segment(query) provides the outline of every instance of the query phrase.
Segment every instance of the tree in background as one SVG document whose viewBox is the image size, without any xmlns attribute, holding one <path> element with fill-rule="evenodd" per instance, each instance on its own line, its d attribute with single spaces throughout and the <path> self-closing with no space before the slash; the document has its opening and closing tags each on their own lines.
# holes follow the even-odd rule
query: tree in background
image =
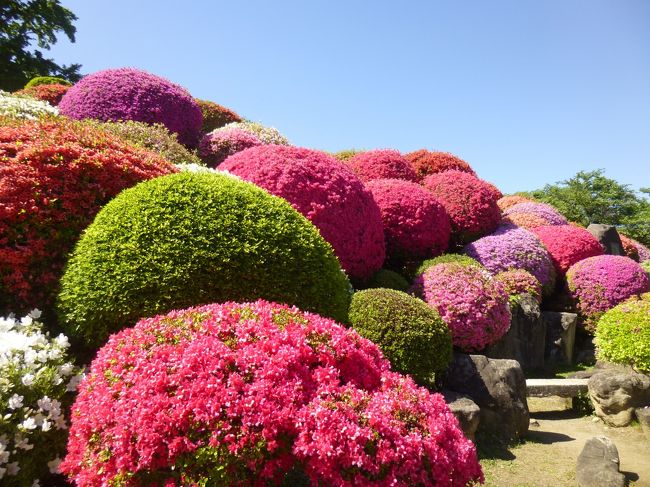
<svg viewBox="0 0 650 487">
<path fill-rule="evenodd" d="M 641 188 L 640 194 L 627 186 L 604 176 L 604 169 L 593 171 L 581 171 L 571 178 L 528 193 L 520 193 L 552 205 L 560 211 L 567 219 L 586 225 L 593 223 L 601 223 L 614 225 L 618 227 L 620 231 L 646 245 L 650 245 L 650 201 L 644 194 L 650 194 L 650 188 Z"/>
<path fill-rule="evenodd" d="M 57 76 L 76 83 L 80 78 L 79 70 L 82 65 L 76 64 L 59 66 L 53 60 L 44 58 L 42 52 L 32 48 L 33 41 L 40 49 L 49 49 L 57 40 L 56 34 L 61 31 L 74 43 L 76 30 L 72 22 L 78 18 L 69 10 L 61 6 L 59 0 L 1 0 L 0 5 L 0 90 L 13 91 L 24 87 L 27 81 L 36 76 Z"/>
</svg>

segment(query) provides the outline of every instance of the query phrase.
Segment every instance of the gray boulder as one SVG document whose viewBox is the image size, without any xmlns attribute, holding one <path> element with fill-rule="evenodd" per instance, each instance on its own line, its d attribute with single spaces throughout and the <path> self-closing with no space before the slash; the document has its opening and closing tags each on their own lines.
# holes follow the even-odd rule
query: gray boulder
<svg viewBox="0 0 650 487">
<path fill-rule="evenodd" d="M 541 318 L 545 325 L 546 330 L 545 349 L 546 361 L 550 363 L 572 364 L 573 360 L 575 341 L 575 335 L 578 321 L 577 314 L 573 313 L 547 311 L 541 312 Z"/>
<path fill-rule="evenodd" d="M 576 479 L 579 487 L 624 487 L 626 483 L 625 476 L 620 472 L 619 467 L 620 463 L 617 449 L 615 445 L 609 438 L 603 436 L 590 438 L 586 443 L 577 460 L 576 475 Z"/>
<path fill-rule="evenodd" d="M 650 442 L 650 405 L 645 407 L 635 408 L 635 414 L 642 428 L 642 430 L 648 442 Z"/>
<path fill-rule="evenodd" d="M 480 409 L 476 403 L 469 397 L 446 389 L 442 393 L 451 411 L 457 418 L 461 428 L 466 437 L 471 440 L 475 440 L 475 434 L 478 428 L 480 421 Z"/>
<path fill-rule="evenodd" d="M 526 381 L 520 365 L 516 360 L 490 359 L 481 355 L 469 355 L 456 353 L 447 371 L 446 382 L 446 387 L 455 392 L 468 396 L 477 404 L 481 411 L 478 431 L 495 435 L 506 441 L 522 438 L 528 430 L 529 424 L 529 414 L 526 396 Z"/>
<path fill-rule="evenodd" d="M 629 425 L 633 418 L 635 408 L 650 406 L 650 376 L 622 367 L 601 369 L 591 377 L 588 382 L 589 395 L 594 407 L 594 413 L 610 426 L 621 427 Z"/>
<path fill-rule="evenodd" d="M 606 254 L 615 255 L 620 255 L 624 256 L 625 254 L 619 235 L 615 227 L 611 225 L 601 224 L 596 224 L 592 223 L 586 229 L 603 245 Z"/>
</svg>

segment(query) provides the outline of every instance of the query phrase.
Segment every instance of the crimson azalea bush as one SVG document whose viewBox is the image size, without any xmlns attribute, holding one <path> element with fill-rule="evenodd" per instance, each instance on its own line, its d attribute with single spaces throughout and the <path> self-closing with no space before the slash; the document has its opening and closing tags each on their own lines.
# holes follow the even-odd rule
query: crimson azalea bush
<svg viewBox="0 0 650 487">
<path fill-rule="evenodd" d="M 555 271 L 551 256 L 539 239 L 532 233 L 524 229 L 510 225 L 502 225 L 493 233 L 477 240 L 465 246 L 465 253 L 479 262 L 494 274 L 513 269 L 521 269 L 530 272 L 542 285 L 548 294 L 554 289 L 555 281 Z"/>
<path fill-rule="evenodd" d="M 208 133 L 227 124 L 235 122 L 241 122 L 242 118 L 238 114 L 231 110 L 214 102 L 195 98 L 194 100 L 201 110 L 203 118 L 202 127 L 202 133 Z"/>
<path fill-rule="evenodd" d="M 49 309 L 68 254 L 82 231 L 92 220 L 101 207 L 122 190 L 141 181 L 177 171 L 171 164 L 155 154 L 129 145 L 108 133 L 83 123 L 64 119 L 37 122 L 6 122 L 0 129 L 0 313 L 28 311 L 36 306 Z"/>
<path fill-rule="evenodd" d="M 542 293 L 542 285 L 537 278 L 527 271 L 522 269 L 512 269 L 495 274 L 495 279 L 499 280 L 503 285 L 507 293 L 510 297 L 510 303 L 513 304 L 517 302 L 522 294 L 529 294 L 539 303 L 541 303 Z"/>
<path fill-rule="evenodd" d="M 347 164 L 360 179 L 365 182 L 378 179 L 398 179 L 410 181 L 416 181 L 417 177 L 408 160 L 397 151 L 386 149 L 384 150 L 373 150 L 357 153 L 347 160 Z"/>
<path fill-rule="evenodd" d="M 464 486 L 483 477 L 473 444 L 464 437 L 442 396 L 417 387 L 411 379 L 392 372 L 376 345 L 331 320 L 263 300 L 242 304 L 230 303 L 206 305 L 142 320 L 133 328 L 117 333 L 96 355 L 73 408 L 68 453 L 60 467 L 76 485 L 265 485 L 282 483 L 292 471 L 299 471 L 311 485 L 347 486 L 394 485 Z"/>
<path fill-rule="evenodd" d="M 559 275 L 564 276 L 569 268 L 574 264 L 586 258 L 604 254 L 604 248 L 595 237 L 585 229 L 575 225 L 569 224 L 567 225 L 550 225 L 533 228 L 532 231 L 541 241 L 549 252 L 554 265 Z"/>
<path fill-rule="evenodd" d="M 17 91 L 16 94 L 21 95 L 25 95 L 48 103 L 53 106 L 57 106 L 60 102 L 62 98 L 68 90 L 70 86 L 59 84 L 40 84 Z"/>
<path fill-rule="evenodd" d="M 417 175 L 418 179 L 422 179 L 429 175 L 443 172 L 451 170 L 455 170 L 465 172 L 475 176 L 473 169 L 465 161 L 450 153 L 435 151 L 429 151 L 425 149 L 422 149 L 406 154 L 405 157 L 410 163 Z"/>
<path fill-rule="evenodd" d="M 624 253 L 628 257 L 638 262 L 640 261 L 639 255 L 639 251 L 636 245 L 634 240 L 622 234 L 619 234 Z"/>
<path fill-rule="evenodd" d="M 503 284 L 481 266 L 467 265 L 452 262 L 431 266 L 422 274 L 416 278 L 412 291 L 437 310 L 452 332 L 453 345 L 466 352 L 478 351 L 497 341 L 506 333 L 510 326 L 509 296 Z"/>
<path fill-rule="evenodd" d="M 501 197 L 497 202 L 499 207 L 502 212 L 519 203 L 532 202 L 532 200 L 526 197 L 519 195 L 510 195 Z"/>
<path fill-rule="evenodd" d="M 517 214 L 531 214 L 540 218 L 546 222 L 545 225 L 564 225 L 568 224 L 567 219 L 562 215 L 552 206 L 544 203 L 532 202 L 524 202 L 513 205 L 504 212 L 504 216 L 507 217 Z"/>
<path fill-rule="evenodd" d="M 317 227 L 325 240 L 331 244 L 344 270 L 352 277 L 358 279 L 367 279 L 382 266 L 385 256 L 385 245 L 381 213 L 370 192 L 356 176 L 342 164 L 327 154 L 319 151 L 295 147 L 275 145 L 252 147 L 229 157 L 219 168 L 251 182 L 288 201 Z"/>
<path fill-rule="evenodd" d="M 160 123 L 164 125 L 172 132 L 178 134 L 179 141 L 185 145 L 192 146 L 197 145 L 202 123 L 202 115 L 201 110 L 189 93 L 183 88 L 161 77 L 134 68 L 121 68 L 104 70 L 88 75 L 69 89 L 59 104 L 59 109 L 62 114 L 75 119 L 84 119 L 89 118 L 105 121 L 133 120 L 151 124 Z"/>
<path fill-rule="evenodd" d="M 494 231 L 498 226 L 501 216 L 497 203 L 498 198 L 494 191 L 493 186 L 468 173 L 455 170 L 429 175 L 423 181 L 424 187 L 431 192 L 444 207 L 451 220 L 452 236 L 457 243 L 466 243 L 481 236 Z"/>
<path fill-rule="evenodd" d="M 600 255 L 581 260 L 569 268 L 566 276 L 569 290 L 577 305 L 578 310 L 587 328 L 593 332 L 597 321 L 603 313 L 630 297 L 650 291 L 650 280 L 641 266 L 628 257 L 611 255 Z"/>
<path fill-rule="evenodd" d="M 203 136 L 199 145 L 199 154 L 202 160 L 210 167 L 216 167 L 231 155 L 251 147 L 263 145 L 263 142 L 255 135 L 247 131 L 234 127 L 227 127 L 225 128 L 216 130 Z"/>
<path fill-rule="evenodd" d="M 415 183 L 398 179 L 377 179 L 366 183 L 366 187 L 371 193 L 381 212 L 386 242 L 386 256 L 389 261 L 396 263 L 418 260 L 428 257 L 434 257 L 443 253 L 448 247 L 451 230 L 449 218 L 444 208 L 431 193 Z"/>
</svg>

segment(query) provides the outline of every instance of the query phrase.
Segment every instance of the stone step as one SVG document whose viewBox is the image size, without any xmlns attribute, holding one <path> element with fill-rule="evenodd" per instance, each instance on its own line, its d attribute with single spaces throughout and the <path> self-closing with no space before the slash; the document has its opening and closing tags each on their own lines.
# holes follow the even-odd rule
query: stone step
<svg viewBox="0 0 650 487">
<path fill-rule="evenodd" d="M 574 397 L 581 393 L 586 393 L 588 389 L 588 379 L 526 379 L 527 397 L 547 397 L 551 396 L 570 397 Z"/>
</svg>

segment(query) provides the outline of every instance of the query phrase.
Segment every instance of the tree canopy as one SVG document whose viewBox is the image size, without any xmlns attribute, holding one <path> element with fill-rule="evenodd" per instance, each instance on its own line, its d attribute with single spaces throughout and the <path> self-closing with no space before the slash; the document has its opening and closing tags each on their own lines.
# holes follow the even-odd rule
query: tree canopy
<svg viewBox="0 0 650 487">
<path fill-rule="evenodd" d="M 75 83 L 80 77 L 79 70 L 81 66 L 77 64 L 59 66 L 51 59 L 45 58 L 41 50 L 34 48 L 34 42 L 39 49 L 49 49 L 57 40 L 57 33 L 62 32 L 74 43 L 76 30 L 73 23 L 77 18 L 71 11 L 61 6 L 59 0 L 3 0 L 0 4 L 0 89 L 14 91 L 21 88 L 34 76 L 58 76 Z"/>
</svg>

